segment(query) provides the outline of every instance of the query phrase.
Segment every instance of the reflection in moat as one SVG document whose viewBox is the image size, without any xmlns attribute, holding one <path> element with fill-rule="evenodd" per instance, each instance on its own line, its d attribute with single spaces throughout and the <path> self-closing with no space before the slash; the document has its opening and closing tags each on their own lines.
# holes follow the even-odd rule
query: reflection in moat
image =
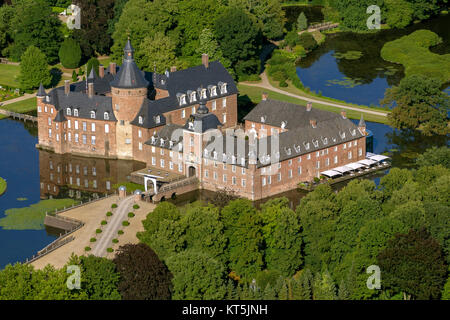
<svg viewBox="0 0 450 320">
<path fill-rule="evenodd" d="M 129 160 L 118 160 L 84 157 L 67 154 L 57 154 L 41 150 L 39 152 L 40 192 L 41 199 L 54 198 L 75 198 L 83 201 L 115 192 L 113 185 L 117 184 L 129 182 L 131 172 L 145 168 L 145 164 L 140 162 Z"/>
</svg>

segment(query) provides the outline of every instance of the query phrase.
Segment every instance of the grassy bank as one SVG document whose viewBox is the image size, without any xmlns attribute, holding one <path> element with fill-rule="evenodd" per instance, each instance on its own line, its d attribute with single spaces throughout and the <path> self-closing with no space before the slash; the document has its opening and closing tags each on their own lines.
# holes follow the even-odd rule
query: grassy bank
<svg viewBox="0 0 450 320">
<path fill-rule="evenodd" d="M 266 92 L 269 94 L 269 98 L 282 101 L 303 105 L 305 105 L 307 101 L 306 99 L 299 99 L 268 90 L 262 88 L 238 84 L 238 88 L 241 96 L 247 96 L 254 103 L 259 103 L 261 99 L 262 92 Z M 387 124 L 387 118 L 382 116 L 375 115 L 367 113 L 364 113 L 364 119 L 367 121 L 376 122 L 380 123 Z M 336 113 L 340 113 L 342 109 L 337 107 L 330 106 L 316 103 L 313 103 L 313 107 L 319 109 Z M 352 110 L 346 110 L 347 117 L 351 119 L 360 119 L 361 115 L 361 112 Z M 287 88 L 283 88 L 284 91 Z"/>
<path fill-rule="evenodd" d="M 442 43 L 442 39 L 434 32 L 427 30 L 417 30 L 417 31 L 393 41 L 385 43 L 381 51 L 381 56 L 384 60 L 401 64 L 405 67 L 405 76 L 415 75 L 419 75 L 427 77 L 432 77 L 440 80 L 442 84 L 450 81 L 450 54 L 439 55 L 430 51 L 429 47 Z"/>
<path fill-rule="evenodd" d="M 0 85 L 5 85 L 18 88 L 20 84 L 17 78 L 19 76 L 20 70 L 20 66 L 18 65 L 4 64 L 0 64 Z"/>
<path fill-rule="evenodd" d="M 7 185 L 6 181 L 2 178 L 0 176 L 0 196 L 6 191 Z"/>
<path fill-rule="evenodd" d="M 27 113 L 36 110 L 37 102 L 35 97 L 28 99 L 20 101 L 5 105 L 0 106 L 0 108 L 11 111 L 19 113 Z M 0 114 L 0 119 L 4 118 L 4 116 Z"/>
<path fill-rule="evenodd" d="M 76 201 L 72 199 L 51 199 L 47 200 L 42 200 L 37 203 L 24 208 L 13 208 L 5 211 L 5 217 L 0 220 L 0 227 L 9 230 L 40 230 L 44 228 L 44 220 L 46 212 L 51 212 L 57 209 L 62 209 L 65 207 L 69 207 L 76 203 Z"/>
</svg>

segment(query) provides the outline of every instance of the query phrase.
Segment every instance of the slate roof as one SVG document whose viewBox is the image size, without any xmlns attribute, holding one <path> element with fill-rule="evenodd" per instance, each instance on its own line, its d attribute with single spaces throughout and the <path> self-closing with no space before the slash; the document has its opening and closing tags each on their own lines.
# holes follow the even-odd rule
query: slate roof
<svg viewBox="0 0 450 320">
<path fill-rule="evenodd" d="M 164 125 L 166 124 L 166 119 L 163 114 L 162 109 L 161 111 L 162 106 L 160 106 L 160 100 L 150 100 L 147 98 L 145 98 L 136 117 L 130 123 L 133 125 L 149 129 Z M 143 122 L 141 125 L 139 122 L 139 117 L 142 117 Z M 156 122 L 158 115 L 160 122 L 158 123 Z"/>
<path fill-rule="evenodd" d="M 204 102 L 201 102 L 200 105 L 195 114 L 191 115 L 187 121 L 184 127 L 187 130 L 198 133 L 203 133 L 211 129 L 216 129 L 223 124 L 218 120 L 217 115 L 210 113 Z"/>
<path fill-rule="evenodd" d="M 70 108 L 73 117 L 73 110 L 78 108 L 79 118 L 91 119 L 91 110 L 96 112 L 95 120 L 104 120 L 104 112 L 109 112 L 109 121 L 116 121 L 112 107 L 112 98 L 107 96 L 95 95 L 90 99 L 85 93 L 81 92 L 71 91 L 67 96 L 64 91 L 64 87 L 60 87 L 52 90 L 49 94 L 49 100 L 47 103 L 54 105 L 58 112 L 54 120 L 64 121 L 64 115 L 67 115 L 67 108 Z"/>
<path fill-rule="evenodd" d="M 181 136 L 175 141 L 172 140 L 172 145 L 170 144 L 170 140 L 174 138 L 173 135 L 174 131 L 179 129 L 183 129 L 183 126 L 171 123 L 166 125 L 159 131 L 153 136 L 155 138 L 151 138 L 147 141 L 144 143 L 147 145 L 155 146 L 167 149 L 173 149 L 177 144 L 178 143 L 182 141 L 183 137 Z M 162 143 L 161 141 L 162 138 Z"/>
<path fill-rule="evenodd" d="M 122 65 L 120 67 L 119 71 L 112 82 L 109 84 L 113 87 L 118 88 L 148 88 L 149 82 L 145 78 L 145 73 L 139 69 L 134 60 L 134 50 L 129 39 L 124 49 L 124 56 Z"/>
</svg>

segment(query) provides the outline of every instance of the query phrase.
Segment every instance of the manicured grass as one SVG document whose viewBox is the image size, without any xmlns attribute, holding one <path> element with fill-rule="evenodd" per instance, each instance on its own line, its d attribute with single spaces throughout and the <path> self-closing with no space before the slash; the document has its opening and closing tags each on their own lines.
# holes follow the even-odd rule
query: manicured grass
<svg viewBox="0 0 450 320">
<path fill-rule="evenodd" d="M 6 181 L 2 178 L 0 176 L 0 196 L 6 191 L 7 185 Z"/>
<path fill-rule="evenodd" d="M 37 203 L 24 208 L 13 208 L 5 211 L 5 217 L 0 220 L 0 227 L 11 230 L 25 230 L 29 229 L 34 230 L 40 230 L 44 228 L 44 224 L 43 224 L 46 212 L 54 212 L 55 209 L 62 209 L 65 207 L 69 207 L 76 203 L 76 201 L 72 199 L 50 199 L 46 200 L 42 200 Z"/>
<path fill-rule="evenodd" d="M 35 97 L 32 98 L 20 101 L 5 105 L 0 106 L 0 108 L 11 111 L 19 113 L 25 113 L 30 112 L 36 110 L 37 106 L 37 101 Z M 4 116 L 0 114 L 0 119 L 4 118 Z"/>
<path fill-rule="evenodd" d="M 257 87 L 247 86 L 242 84 L 238 84 L 238 88 L 241 96 L 243 95 L 247 95 L 253 103 L 259 103 L 261 99 L 262 92 L 265 92 L 269 94 L 269 98 L 273 99 L 302 105 L 305 105 L 307 101 L 302 99 L 299 99 L 285 95 L 269 90 Z M 368 121 L 382 123 L 387 124 L 387 118 L 382 116 L 365 113 L 363 115 L 365 120 Z M 313 103 L 313 108 L 339 113 L 341 112 L 341 108 L 315 103 Z M 350 110 L 346 109 L 346 113 L 348 118 L 353 119 L 360 119 L 362 113 L 359 111 Z"/>
<path fill-rule="evenodd" d="M 133 192 L 137 190 L 145 191 L 145 187 L 142 185 L 131 182 L 123 182 L 125 183 L 121 183 L 115 184 L 113 185 L 113 189 L 117 189 L 121 186 L 125 186 L 127 192 Z"/>
<path fill-rule="evenodd" d="M 387 43 L 383 47 L 381 51 L 381 56 L 384 60 L 401 64 L 405 67 L 405 72 L 406 76 L 417 75 L 436 78 L 440 80 L 442 84 L 450 81 L 450 54 L 440 55 L 430 51 L 429 47 L 442 43 L 442 39 L 434 32 L 427 30 L 418 30 L 408 35 Z"/>
<path fill-rule="evenodd" d="M 19 82 L 17 79 L 18 75 L 19 77 L 20 70 L 20 66 L 18 65 L 4 64 L 0 64 L 0 85 L 7 85 L 11 87 L 19 87 Z"/>
</svg>

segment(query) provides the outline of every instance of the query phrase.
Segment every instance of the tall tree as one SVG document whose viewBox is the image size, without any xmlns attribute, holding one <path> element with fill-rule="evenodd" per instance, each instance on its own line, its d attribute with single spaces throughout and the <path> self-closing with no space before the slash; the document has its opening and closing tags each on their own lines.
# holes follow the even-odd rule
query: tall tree
<svg viewBox="0 0 450 320">
<path fill-rule="evenodd" d="M 114 0 L 74 0 L 74 4 L 80 7 L 81 11 L 81 29 L 73 29 L 73 35 L 80 45 L 85 57 L 90 57 L 97 53 L 102 54 L 106 54 L 110 53 L 110 49 L 112 42 L 110 35 L 108 32 L 108 21 L 114 17 Z"/>
<path fill-rule="evenodd" d="M 19 60 L 28 47 L 32 45 L 40 49 L 46 55 L 47 63 L 54 63 L 58 61 L 58 53 L 60 44 L 63 40 L 61 28 L 61 23 L 56 14 L 52 12 L 51 8 L 45 0 L 37 0 L 35 1 L 22 1 L 14 2 L 14 10 L 15 14 L 11 21 L 12 30 L 11 34 L 14 42 L 8 49 L 9 55 L 15 60 Z"/>
<path fill-rule="evenodd" d="M 418 166 L 422 167 L 426 166 L 441 165 L 446 168 L 450 170 L 450 147 L 444 146 L 439 148 L 433 147 L 428 149 L 422 154 L 418 156 L 416 162 Z"/>
<path fill-rule="evenodd" d="M 232 65 L 234 66 L 240 61 L 245 61 L 257 57 L 260 51 L 262 38 L 260 29 L 255 18 L 250 15 L 240 8 L 230 7 L 223 12 L 216 20 L 214 26 L 214 32 L 222 50 L 224 57 L 230 60 Z"/>
<path fill-rule="evenodd" d="M 170 270 L 174 274 L 173 281 L 173 299 L 180 300 L 195 300 L 199 299 L 210 300 L 216 300 L 223 299 L 227 292 L 226 270 L 223 264 L 204 253 L 196 251 L 189 250 L 172 256 L 167 259 L 167 264 Z"/>
<path fill-rule="evenodd" d="M 47 63 L 46 55 L 37 48 L 31 45 L 24 53 L 21 58 L 19 80 L 22 88 L 26 90 L 31 89 L 38 88 L 41 82 L 42 82 L 44 86 L 48 86 L 51 82 L 51 75 Z"/>
<path fill-rule="evenodd" d="M 210 60 L 219 60 L 223 64 L 225 68 L 230 68 L 231 64 L 229 60 L 224 58 L 222 51 L 217 41 L 214 36 L 213 32 L 210 29 L 206 28 L 202 30 L 199 39 L 199 46 L 197 50 L 197 53 L 199 57 L 204 53 L 208 54 Z"/>
<path fill-rule="evenodd" d="M 12 41 L 11 28 L 11 21 L 14 16 L 14 9 L 13 7 L 8 5 L 3 5 L 5 6 L 0 6 L 0 55 L 4 55 L 8 52 L 3 52 L 8 46 Z"/>
<path fill-rule="evenodd" d="M 378 264 L 383 272 L 383 284 L 385 288 L 393 290 L 395 292 L 403 292 L 405 300 L 411 298 L 421 299 L 438 299 L 446 279 L 447 267 L 442 253 L 442 249 L 437 241 L 424 229 L 416 231 L 411 229 L 407 234 L 397 234 L 395 238 L 389 241 L 387 246 L 377 257 Z"/>
<path fill-rule="evenodd" d="M 386 12 L 386 23 L 395 28 L 403 28 L 410 24 L 413 18 L 414 11 L 411 4 L 405 0 L 385 0 Z"/>
<path fill-rule="evenodd" d="M 127 244 L 119 248 L 116 256 L 113 261 L 117 268 L 117 270 L 120 274 L 120 281 L 118 287 L 120 293 L 125 300 L 167 300 L 171 298 L 171 294 L 172 286 L 171 281 L 173 277 L 165 265 L 151 248 L 141 243 L 136 245 L 132 244 Z"/>
<path fill-rule="evenodd" d="M 313 286 L 313 300 L 336 300 L 337 298 L 336 291 L 336 287 L 333 280 L 331 276 L 327 270 L 326 270 L 321 274 L 318 273 L 314 279 Z"/>
<path fill-rule="evenodd" d="M 450 108 L 450 98 L 446 93 L 441 91 L 440 84 L 438 80 L 417 75 L 411 75 L 402 79 L 399 85 L 386 90 L 385 98 L 381 101 L 381 105 L 390 106 L 396 104 L 389 116 L 390 123 L 395 127 L 401 129 L 407 128 L 414 129 L 422 129 L 424 134 L 430 135 L 433 134 L 439 134 L 444 135 L 448 133 L 449 129 L 447 121 L 447 113 Z"/>
<path fill-rule="evenodd" d="M 303 11 L 302 11 L 298 17 L 297 22 L 297 29 L 300 30 L 306 30 L 308 26 L 308 22 L 306 17 Z"/>
<path fill-rule="evenodd" d="M 170 69 L 170 67 L 177 64 L 175 53 L 176 46 L 174 42 L 170 38 L 166 36 L 162 33 L 158 32 L 153 36 L 147 37 L 143 39 L 136 54 L 136 59 L 140 68 L 141 68 L 147 71 L 153 71 L 155 66 L 157 72 L 162 73 L 166 70 Z"/>
<path fill-rule="evenodd" d="M 60 61 L 65 68 L 69 68 L 73 69 L 78 67 L 81 59 L 81 49 L 77 41 L 71 38 L 66 38 L 63 43 L 62 43 L 59 51 L 59 55 Z"/>
</svg>

